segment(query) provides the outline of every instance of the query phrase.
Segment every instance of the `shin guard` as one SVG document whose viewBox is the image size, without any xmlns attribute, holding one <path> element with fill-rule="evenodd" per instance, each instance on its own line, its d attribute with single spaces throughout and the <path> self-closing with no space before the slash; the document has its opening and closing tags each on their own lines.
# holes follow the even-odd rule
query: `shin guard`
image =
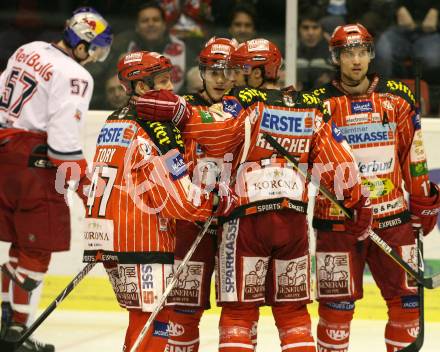
<svg viewBox="0 0 440 352">
<path fill-rule="evenodd" d="M 419 309 L 418 311 L 419 299 L 417 295 L 412 296 L 397 297 L 387 301 L 388 311 L 388 322 L 385 331 L 385 340 L 387 352 L 392 352 L 400 350 L 404 347 L 413 342 L 417 338 L 419 331 Z"/>
<path fill-rule="evenodd" d="M 204 311 L 202 308 L 190 309 L 182 309 L 170 308 L 169 331 L 169 337 L 165 351 L 166 352 L 197 352 L 199 349 L 199 325 L 201 317 Z"/>
<path fill-rule="evenodd" d="M 311 320 L 306 305 L 300 306 L 289 304 L 283 304 L 281 305 L 273 306 L 272 309 L 273 314 L 278 330 L 281 343 L 281 350 L 284 352 L 316 352 L 315 343 L 311 331 Z"/>
<path fill-rule="evenodd" d="M 319 352 L 347 352 L 348 350 L 350 333 L 350 326 L 354 312 L 354 302 L 333 302 L 331 303 L 319 303 L 319 317 L 320 317 L 317 328 L 317 346 Z"/>
</svg>

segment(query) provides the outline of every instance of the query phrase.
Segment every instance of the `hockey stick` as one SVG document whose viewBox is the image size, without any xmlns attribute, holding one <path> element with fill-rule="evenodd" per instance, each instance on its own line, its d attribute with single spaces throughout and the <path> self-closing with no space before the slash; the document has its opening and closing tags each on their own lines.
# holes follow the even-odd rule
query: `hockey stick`
<svg viewBox="0 0 440 352">
<path fill-rule="evenodd" d="M 0 340 L 0 351 L 5 352 L 13 352 L 21 346 L 25 341 L 46 319 L 57 307 L 70 293 L 82 280 L 92 269 L 96 264 L 96 262 L 92 262 L 87 264 L 75 277 L 66 287 L 55 299 L 46 309 L 35 321 L 21 336 L 19 340 L 15 341 L 10 341 Z"/>
<path fill-rule="evenodd" d="M 207 231 L 213 219 L 212 215 L 205 223 L 202 229 L 197 236 L 192 245 L 184 257 L 174 274 L 170 282 L 165 289 L 161 297 L 154 308 L 149 318 L 140 332 L 139 335 L 130 350 L 130 352 L 136 352 L 148 331 L 154 320 L 160 311 L 168 296 L 171 292 L 174 286 L 178 280 L 179 275 L 181 274 Z"/>
<path fill-rule="evenodd" d="M 369 238 L 389 256 L 406 272 L 425 288 L 432 289 L 440 286 L 440 273 L 430 278 L 424 278 L 423 275 L 417 272 L 404 261 L 395 250 L 391 247 L 381 238 L 374 231 L 370 230 L 369 234 Z M 313 179 L 310 174 L 300 168 L 298 162 L 295 157 L 291 156 L 273 137 L 266 133 L 262 135 L 274 149 L 288 161 L 292 163 L 296 171 L 298 171 L 301 175 L 307 179 L 311 179 L 312 183 L 319 188 L 319 190 L 323 195 L 340 209 L 347 217 L 351 218 L 352 214 L 350 210 L 345 207 L 329 190 L 322 186 Z"/>
<path fill-rule="evenodd" d="M 422 348 L 424 341 L 424 289 L 423 285 L 418 284 L 419 308 L 419 332 L 417 338 L 410 344 L 404 348 L 398 352 L 418 352 Z M 423 276 L 424 266 L 424 261 L 423 234 L 423 230 L 420 226 L 417 233 L 417 241 L 418 263 L 418 273 Z M 421 63 L 419 60 L 415 60 L 415 95 L 416 109 L 418 109 L 418 113 L 421 113 L 421 108 L 420 91 Z"/>
<path fill-rule="evenodd" d="M 416 352 L 420 351 L 423 345 L 424 341 L 424 286 L 418 283 L 419 308 L 419 332 L 416 339 L 412 343 L 397 352 Z M 423 275 L 424 264 L 423 263 L 423 230 L 420 228 L 418 232 L 417 239 L 418 261 L 419 265 L 418 266 L 418 272 Z"/>
</svg>

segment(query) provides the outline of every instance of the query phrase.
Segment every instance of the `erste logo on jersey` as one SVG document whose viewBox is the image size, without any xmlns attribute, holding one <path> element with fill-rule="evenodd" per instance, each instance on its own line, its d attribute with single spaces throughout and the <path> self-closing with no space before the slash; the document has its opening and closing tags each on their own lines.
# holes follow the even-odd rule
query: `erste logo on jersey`
<svg viewBox="0 0 440 352">
<path fill-rule="evenodd" d="M 97 142 L 97 146 L 111 145 L 115 146 L 116 145 L 127 147 L 130 143 L 137 130 L 137 128 L 134 124 L 130 123 L 106 123 L 100 132 Z"/>
<path fill-rule="evenodd" d="M 396 123 L 392 122 L 384 126 L 380 123 L 373 123 L 354 126 L 341 126 L 339 127 L 346 139 L 350 145 L 359 145 L 371 143 L 384 142 L 390 142 L 394 141 L 394 132 L 396 128 Z"/>
<path fill-rule="evenodd" d="M 372 112 L 373 110 L 373 106 L 371 101 L 359 101 L 355 102 L 351 102 L 351 110 L 353 114 L 357 114 L 361 113 Z"/>
<path fill-rule="evenodd" d="M 263 116 L 260 124 L 260 128 L 262 131 L 282 134 L 293 136 L 307 136 L 313 134 L 313 121 L 316 113 L 308 111 L 293 111 L 281 110 L 265 108 L 263 112 Z"/>
</svg>

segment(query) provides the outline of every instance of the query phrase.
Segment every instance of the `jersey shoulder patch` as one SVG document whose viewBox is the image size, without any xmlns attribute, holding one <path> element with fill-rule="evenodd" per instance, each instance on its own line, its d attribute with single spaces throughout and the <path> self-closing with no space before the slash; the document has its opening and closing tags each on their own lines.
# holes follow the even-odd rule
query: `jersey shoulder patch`
<svg viewBox="0 0 440 352">
<path fill-rule="evenodd" d="M 301 108 L 317 108 L 322 109 L 322 100 L 317 96 L 312 93 L 314 92 L 308 91 L 299 91 L 294 93 L 296 103 L 296 107 Z"/>
<path fill-rule="evenodd" d="M 136 120 L 137 114 L 134 108 L 130 105 L 123 106 L 125 107 L 120 108 L 112 113 L 108 118 L 108 120 Z"/>
<path fill-rule="evenodd" d="M 321 86 L 315 89 L 309 91 L 311 92 L 311 93 L 317 97 L 318 97 L 323 101 L 327 100 L 333 97 L 343 96 L 344 94 L 343 92 L 338 89 L 331 83 L 327 83 L 327 84 Z"/>
<path fill-rule="evenodd" d="M 416 104 L 414 95 L 411 89 L 404 83 L 402 81 L 389 79 L 381 79 L 376 89 L 376 92 L 381 93 L 385 93 L 392 94 L 398 96 L 402 98 L 406 101 L 412 106 Z"/>
<path fill-rule="evenodd" d="M 211 104 L 203 98 L 200 94 L 196 93 L 197 94 L 189 94 L 183 95 L 183 97 L 187 102 L 193 106 L 210 106 Z"/>
<path fill-rule="evenodd" d="M 268 98 L 268 95 L 266 91 L 261 89 L 246 87 L 238 87 L 232 89 L 224 94 L 227 95 L 236 97 L 240 104 L 245 108 L 246 108 L 257 102 L 266 102 Z"/>
</svg>

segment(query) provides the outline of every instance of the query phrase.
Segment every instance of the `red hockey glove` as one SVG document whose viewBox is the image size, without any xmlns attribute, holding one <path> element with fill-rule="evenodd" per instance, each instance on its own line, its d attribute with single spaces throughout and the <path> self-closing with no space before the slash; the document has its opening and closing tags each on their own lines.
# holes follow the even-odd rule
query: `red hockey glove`
<svg viewBox="0 0 440 352">
<path fill-rule="evenodd" d="M 177 95 L 170 91 L 161 89 L 162 90 L 150 90 L 140 97 L 133 99 L 134 104 L 139 118 L 154 121 L 171 121 L 176 126 L 181 129 L 183 129 L 188 120 L 191 116 L 192 112 L 191 107 L 185 100 L 184 98 Z"/>
<path fill-rule="evenodd" d="M 214 191 L 218 200 L 217 206 L 214 206 L 213 215 L 218 217 L 221 216 L 225 217 L 231 214 L 231 213 L 235 208 L 238 202 L 238 198 L 234 191 L 228 186 L 223 183 L 219 183 Z"/>
<path fill-rule="evenodd" d="M 353 215 L 351 219 L 346 219 L 344 224 L 345 226 L 345 232 L 355 237 L 359 240 L 363 240 L 368 237 L 369 233 L 369 229 L 371 228 L 373 217 L 373 212 L 371 207 L 371 203 L 368 197 L 362 196 L 359 202 L 352 208 L 353 212 Z"/>
<path fill-rule="evenodd" d="M 410 195 L 409 206 L 410 204 L 411 220 L 412 224 L 415 230 L 422 228 L 424 235 L 428 235 L 434 228 L 437 222 L 439 211 L 440 213 L 440 191 L 439 187 L 435 184 L 431 182 L 430 185 L 430 196 L 428 197 L 416 196 Z"/>
</svg>

